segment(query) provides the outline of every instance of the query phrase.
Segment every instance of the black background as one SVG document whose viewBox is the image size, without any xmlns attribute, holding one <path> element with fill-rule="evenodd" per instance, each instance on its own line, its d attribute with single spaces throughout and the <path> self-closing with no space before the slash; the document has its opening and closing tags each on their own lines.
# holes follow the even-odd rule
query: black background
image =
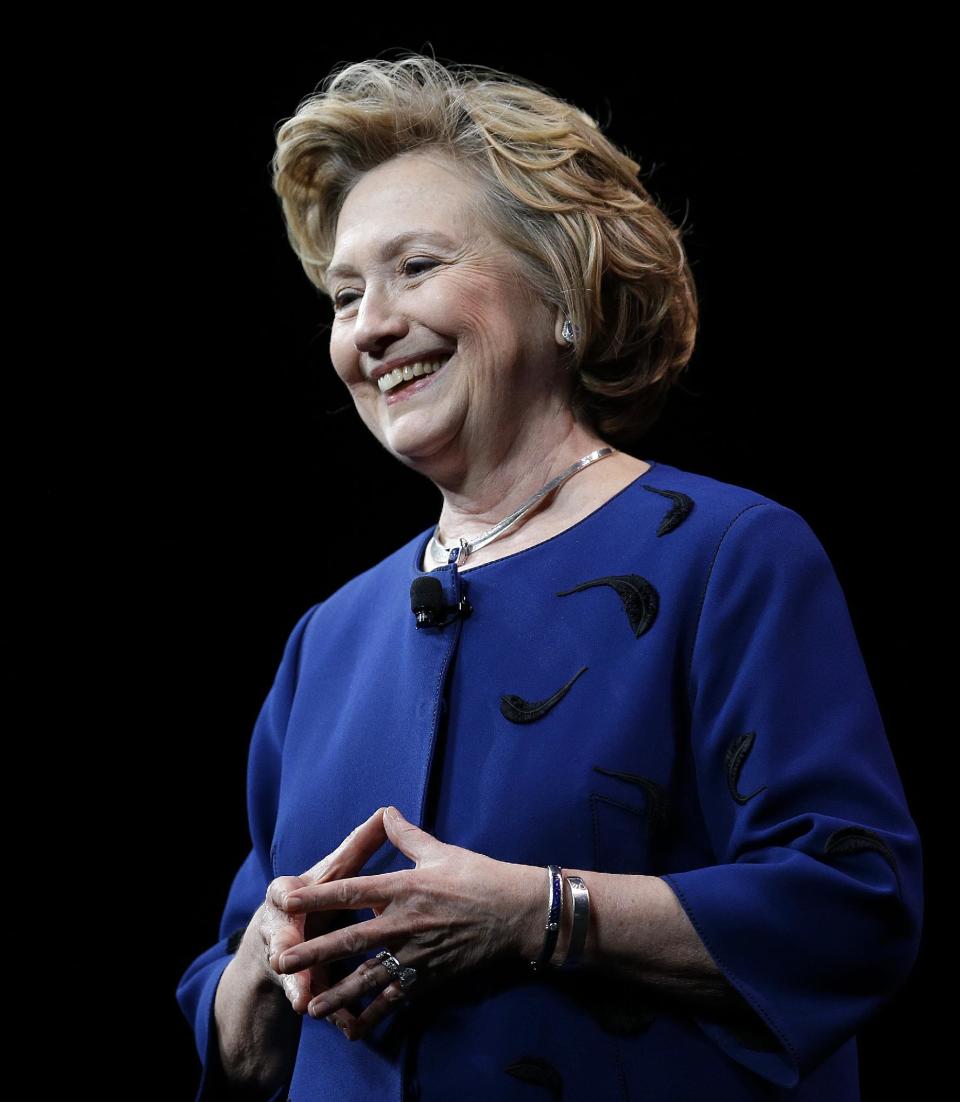
<svg viewBox="0 0 960 1102">
<path fill-rule="evenodd" d="M 521 34 L 493 19 L 459 33 L 403 23 L 364 35 L 359 11 L 263 27 L 262 35 L 164 27 L 51 82 L 44 129 L 63 136 L 43 175 L 56 202 L 36 215 L 61 220 L 59 254 L 45 257 L 51 338 L 65 343 L 43 360 L 41 384 L 53 383 L 37 463 L 42 600 L 41 645 L 60 666 L 72 729 L 80 717 L 96 734 L 71 743 L 64 760 L 119 780 L 102 799 L 91 792 L 84 813 L 102 836 L 103 873 L 133 892 L 133 910 L 107 932 L 151 948 L 123 966 L 123 1003 L 154 1018 L 172 1097 L 191 1098 L 199 1067 L 173 991 L 186 964 L 213 942 L 229 882 L 248 849 L 244 786 L 248 738 L 293 623 L 308 607 L 437 520 L 438 490 L 391 458 L 362 426 L 326 355 L 329 315 L 288 246 L 268 175 L 275 128 L 337 63 L 406 48 L 520 73 L 591 113 L 641 164 L 646 185 L 685 233 L 701 302 L 701 326 L 691 369 L 657 427 L 635 454 L 750 487 L 801 512 L 822 541 L 840 577 L 928 862 L 932 818 L 919 735 L 942 727 L 929 693 L 931 656 L 925 619 L 938 583 L 926 528 L 936 513 L 929 344 L 935 324 L 924 250 L 936 214 L 920 48 L 902 29 L 753 29 L 752 45 L 733 27 L 693 43 L 691 28 L 588 36 L 567 24 Z M 905 1056 L 926 1027 L 921 993 L 930 932 L 914 974 L 899 996 L 859 1035 L 864 1099 L 915 1081 Z"/>
</svg>

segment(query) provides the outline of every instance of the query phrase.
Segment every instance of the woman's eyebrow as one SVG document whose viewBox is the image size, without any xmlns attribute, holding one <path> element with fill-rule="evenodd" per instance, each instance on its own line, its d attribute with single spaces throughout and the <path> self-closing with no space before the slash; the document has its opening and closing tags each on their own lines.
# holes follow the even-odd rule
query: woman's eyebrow
<svg viewBox="0 0 960 1102">
<path fill-rule="evenodd" d="M 401 233 L 389 238 L 382 246 L 380 252 L 381 259 L 386 259 L 393 255 L 408 242 L 415 239 L 434 241 L 448 247 L 453 247 L 454 243 L 448 236 L 438 231 L 422 230 L 414 230 Z M 351 265 L 343 263 L 331 263 L 325 274 L 325 283 L 329 286 L 332 279 L 338 276 L 353 274 L 355 270 Z"/>
</svg>

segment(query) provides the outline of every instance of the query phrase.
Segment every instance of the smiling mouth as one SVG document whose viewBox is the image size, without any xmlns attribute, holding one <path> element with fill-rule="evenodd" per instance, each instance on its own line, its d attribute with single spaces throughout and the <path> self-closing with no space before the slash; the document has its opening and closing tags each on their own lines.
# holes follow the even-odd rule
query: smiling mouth
<svg viewBox="0 0 960 1102">
<path fill-rule="evenodd" d="M 382 376 L 377 381 L 378 387 L 388 401 L 401 394 L 416 392 L 429 384 L 430 380 L 444 368 L 452 357 L 441 360 L 412 364 Z"/>
</svg>

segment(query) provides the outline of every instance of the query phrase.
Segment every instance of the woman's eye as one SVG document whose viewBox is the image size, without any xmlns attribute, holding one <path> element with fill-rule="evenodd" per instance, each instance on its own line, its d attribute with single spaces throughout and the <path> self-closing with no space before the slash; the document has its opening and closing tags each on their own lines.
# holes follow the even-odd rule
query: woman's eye
<svg viewBox="0 0 960 1102">
<path fill-rule="evenodd" d="M 414 258 L 404 262 L 402 266 L 403 271 L 409 274 L 420 274 L 416 271 L 410 272 L 411 267 L 416 268 L 423 265 L 430 267 L 437 265 L 435 261 L 425 258 Z"/>
<path fill-rule="evenodd" d="M 414 276 L 437 265 L 438 262 L 428 258 L 415 258 L 404 261 L 401 265 L 401 271 L 406 274 Z M 341 309 L 349 305 L 358 297 L 358 293 L 351 291 L 343 291 L 336 295 L 333 301 L 334 309 Z"/>
</svg>

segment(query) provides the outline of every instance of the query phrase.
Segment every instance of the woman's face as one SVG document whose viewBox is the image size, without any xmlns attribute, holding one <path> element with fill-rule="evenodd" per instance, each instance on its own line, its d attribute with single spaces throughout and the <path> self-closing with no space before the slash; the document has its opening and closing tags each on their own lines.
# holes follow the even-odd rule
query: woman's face
<svg viewBox="0 0 960 1102">
<path fill-rule="evenodd" d="M 335 247 L 326 282 L 335 307 L 329 352 L 336 371 L 349 389 L 362 420 L 392 455 L 411 466 L 453 452 L 465 460 L 486 453 L 502 454 L 537 415 L 561 404 L 558 360 L 562 315 L 531 295 L 511 251 L 498 240 L 473 206 L 476 186 L 442 153 L 420 151 L 394 158 L 363 175 L 347 195 L 338 220 Z M 374 373 L 395 361 L 446 361 L 440 371 L 382 393 Z"/>
</svg>

